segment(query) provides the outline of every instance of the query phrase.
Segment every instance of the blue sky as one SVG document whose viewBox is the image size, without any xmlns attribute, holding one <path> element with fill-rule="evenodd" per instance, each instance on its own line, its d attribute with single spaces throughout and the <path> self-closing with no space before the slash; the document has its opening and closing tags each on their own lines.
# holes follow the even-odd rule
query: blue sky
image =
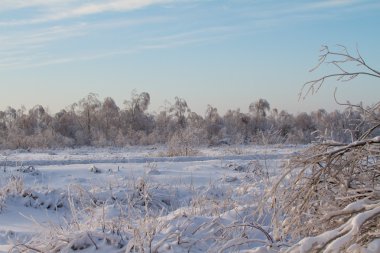
<svg viewBox="0 0 380 253">
<path fill-rule="evenodd" d="M 150 111 L 159 111 L 166 101 L 173 102 L 175 96 L 184 98 L 192 110 L 203 114 L 208 104 L 216 106 L 222 114 L 228 109 L 240 108 L 243 112 L 248 110 L 249 104 L 261 98 L 267 99 L 272 106 L 292 112 L 308 111 L 323 108 L 330 110 L 337 108 L 332 95 L 335 87 L 340 87 L 336 96 L 343 101 L 373 103 L 379 100 L 380 88 L 379 81 L 366 78 L 343 84 L 328 82 L 318 94 L 309 97 L 304 101 L 298 101 L 298 95 L 303 83 L 329 71 L 328 67 L 314 73 L 307 72 L 317 63 L 320 45 L 344 44 L 355 53 L 357 44 L 363 57 L 376 69 L 380 69 L 380 34 L 378 30 L 380 7 L 380 1 L 350 0 L 288 1 L 238 0 L 232 1 L 212 0 L 0 0 L 0 111 L 9 106 L 19 108 L 22 104 L 29 108 L 37 104 L 49 107 L 52 113 L 77 101 L 91 92 L 99 94 L 100 100 L 111 95 L 122 108 L 124 99 L 129 99 L 132 90 L 149 92 L 151 96 Z"/>
</svg>

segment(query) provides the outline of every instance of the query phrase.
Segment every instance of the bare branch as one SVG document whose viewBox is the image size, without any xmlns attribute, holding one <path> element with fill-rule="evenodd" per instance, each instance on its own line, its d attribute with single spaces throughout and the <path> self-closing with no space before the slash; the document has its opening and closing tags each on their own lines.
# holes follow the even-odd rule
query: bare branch
<svg viewBox="0 0 380 253">
<path fill-rule="evenodd" d="M 380 71 L 376 70 L 368 65 L 364 60 L 359 52 L 358 47 L 356 47 L 357 57 L 355 57 L 349 52 L 345 46 L 341 45 L 336 46 L 342 50 L 340 51 L 330 51 L 328 46 L 322 46 L 321 51 L 320 49 L 321 54 L 319 58 L 318 64 L 309 71 L 312 72 L 319 68 L 323 63 L 329 64 L 333 64 L 337 68 L 339 72 L 323 76 L 317 79 L 310 81 L 306 82 L 301 89 L 300 98 L 302 97 L 304 99 L 307 95 L 316 93 L 321 87 L 325 80 L 333 78 L 337 78 L 337 81 L 349 81 L 359 76 L 369 76 L 377 78 L 380 78 Z M 357 71 L 353 72 L 346 70 L 343 65 L 349 62 L 355 63 L 359 66 L 365 67 L 363 71 Z M 338 58 L 331 61 L 327 61 L 330 57 L 334 57 Z"/>
<path fill-rule="evenodd" d="M 355 129 L 351 130 L 361 134 L 352 138 L 353 142 L 348 144 L 332 142 L 316 143 L 290 160 L 285 171 L 272 189 L 270 196 L 273 200 L 272 205 L 276 209 L 275 216 L 286 217 L 282 224 L 275 223 L 275 234 L 282 234 L 285 239 L 291 236 L 296 240 L 303 238 L 299 243 L 288 249 L 288 252 L 297 252 L 301 249 L 306 252 L 336 252 L 344 251 L 353 245 L 357 247 L 366 246 L 380 235 L 380 136 L 375 132 L 380 126 L 380 102 L 370 107 L 364 107 L 362 103 L 354 105 L 349 102 L 343 103 L 336 98 L 337 88 L 334 92 L 335 102 L 339 105 L 346 106 L 349 113 L 356 113 Z M 338 45 L 339 51 L 330 51 L 327 46 L 322 46 L 318 65 L 312 71 L 319 67 L 322 63 L 333 64 L 338 72 L 325 75 L 319 78 L 308 82 L 303 85 L 300 95 L 304 98 L 309 94 L 317 92 L 326 80 L 333 79 L 346 82 L 361 76 L 368 76 L 380 78 L 380 72 L 368 66 L 356 47 L 357 57 L 353 56 L 344 45 Z M 358 71 L 350 71 L 347 65 L 353 63 L 362 69 Z M 332 57 L 333 61 L 326 61 Z M 358 130 L 365 129 L 364 133 Z"/>
</svg>

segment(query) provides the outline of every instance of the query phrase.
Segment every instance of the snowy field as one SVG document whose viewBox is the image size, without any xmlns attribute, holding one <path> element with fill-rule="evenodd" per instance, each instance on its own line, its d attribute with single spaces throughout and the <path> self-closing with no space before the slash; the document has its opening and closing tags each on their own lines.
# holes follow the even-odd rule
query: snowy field
<svg viewBox="0 0 380 253">
<path fill-rule="evenodd" d="M 273 236 L 269 227 L 270 214 L 257 211 L 266 190 L 281 171 L 281 164 L 291 155 L 300 150 L 302 146 L 225 146 L 200 149 L 196 156 L 186 157 L 166 157 L 164 147 L 140 147 L 97 149 L 87 148 L 43 151 L 5 150 L 0 152 L 0 252 L 17 252 L 38 250 L 42 252 L 162 252 L 245 252 L 273 252 L 268 245 L 273 245 Z"/>
</svg>

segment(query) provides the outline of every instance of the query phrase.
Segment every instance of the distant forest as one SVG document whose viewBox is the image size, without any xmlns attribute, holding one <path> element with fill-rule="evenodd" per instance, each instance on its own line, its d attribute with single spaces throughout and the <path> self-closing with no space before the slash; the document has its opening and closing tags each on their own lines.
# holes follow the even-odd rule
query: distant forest
<svg viewBox="0 0 380 253">
<path fill-rule="evenodd" d="M 188 155 L 188 148 L 200 145 L 245 144 L 305 144 L 317 141 L 331 140 L 342 142 L 351 142 L 363 134 L 369 127 L 360 112 L 351 107 L 344 111 L 338 111 L 328 112 L 322 109 L 308 113 L 291 114 L 285 111 L 272 108 L 267 100 L 261 99 L 250 104 L 248 113 L 243 113 L 239 110 L 229 110 L 223 115 L 219 114 L 217 108 L 208 105 L 204 115 L 199 115 L 191 110 L 184 99 L 176 97 L 174 103 L 164 110 L 154 114 L 147 112 L 150 101 L 150 95 L 146 92 L 139 93 L 133 92 L 130 100 L 126 100 L 123 107 L 119 107 L 112 98 L 108 97 L 101 102 L 96 94 L 90 93 L 86 97 L 53 115 L 49 114 L 40 104 L 27 111 L 25 108 L 17 109 L 9 107 L 4 111 L 0 111 L 0 148 L 5 149 L 53 148 L 68 147 L 93 146 L 97 147 L 112 146 L 168 144 L 181 154 L 180 147 L 186 146 L 185 155 Z"/>
</svg>

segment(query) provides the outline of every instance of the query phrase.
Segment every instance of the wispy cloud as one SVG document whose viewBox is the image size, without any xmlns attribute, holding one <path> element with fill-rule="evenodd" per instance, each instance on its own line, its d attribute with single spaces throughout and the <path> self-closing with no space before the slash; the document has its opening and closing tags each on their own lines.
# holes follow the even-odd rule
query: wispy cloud
<svg viewBox="0 0 380 253">
<path fill-rule="evenodd" d="M 366 0 L 324 0 L 312 1 L 296 0 L 283 2 L 279 1 L 260 1 L 255 4 L 250 5 L 243 9 L 238 10 L 239 16 L 244 18 L 253 27 L 267 29 L 274 27 L 284 26 L 286 24 L 294 24 L 302 22 L 321 21 L 330 20 L 337 17 L 348 17 L 366 11 L 371 11 L 380 10 L 380 2 L 375 3 L 374 1 Z M 233 9 L 233 5 L 229 7 Z"/>
<path fill-rule="evenodd" d="M 1 47 L 2 47 L 1 52 L 5 48 L 9 49 L 11 47 L 21 47 L 30 46 L 34 47 L 37 46 L 41 46 L 49 42 L 57 40 L 61 40 L 67 38 L 77 36 L 81 36 L 85 34 L 85 30 L 89 26 L 84 23 L 68 26 L 54 26 L 41 29 L 35 30 L 28 32 L 19 31 L 3 37 L 0 43 Z"/>
<path fill-rule="evenodd" d="M 161 4 L 171 2 L 171 0 L 112 0 L 114 1 L 109 1 L 98 3 L 94 3 L 82 5 L 74 8 L 69 9 L 60 13 L 54 13 L 44 18 L 46 20 L 56 20 L 72 18 L 90 15 L 97 14 L 105 12 L 122 12 L 134 10 L 142 8 L 153 5 Z"/>
<path fill-rule="evenodd" d="M 14 0 L 16 1 L 7 0 L 0 8 L 0 11 L 13 10 L 35 7 L 38 11 L 37 14 L 27 19 L 12 19 L 0 20 L 0 26 L 17 26 L 38 24 L 70 19 L 91 15 L 109 12 L 125 12 L 143 8 L 150 6 L 174 2 L 171 0 L 112 0 L 104 1 L 106 0 L 83 4 L 83 1 L 77 0 L 61 1 L 63 0 L 31 0 L 30 2 L 25 0 Z"/>
<path fill-rule="evenodd" d="M 174 32 L 169 34 L 163 35 L 158 35 L 144 39 L 140 42 L 144 45 L 140 48 L 144 49 L 148 49 L 171 48 L 186 45 L 192 44 L 196 44 L 215 41 L 221 41 L 228 38 L 233 36 L 241 32 L 239 26 L 213 26 L 209 27 L 182 32 Z"/>
<path fill-rule="evenodd" d="M 342 10 L 355 6 L 361 5 L 361 6 L 365 5 L 367 1 L 349 0 L 320 0 L 318 1 L 299 1 L 279 2 L 275 2 L 271 4 L 261 4 L 255 7 L 258 8 L 250 8 L 245 11 L 245 14 L 259 18 L 277 18 L 283 15 L 302 15 L 313 14 L 333 10 L 335 11 Z M 339 15 L 339 12 L 335 14 Z"/>
<path fill-rule="evenodd" d="M 347 0 L 293 1 L 289 2 L 267 1 L 240 1 L 238 6 L 232 1 L 211 0 L 207 1 L 193 0 L 96 0 L 92 1 L 72 0 L 3 0 L 0 5 L 0 12 L 9 15 L 0 15 L 0 64 L 0 68 L 11 68 L 41 66 L 79 61 L 86 61 L 140 52 L 144 50 L 164 49 L 182 46 L 206 43 L 213 43 L 230 38 L 254 33 L 259 30 L 270 29 L 274 26 L 280 26 L 287 22 L 297 22 L 318 19 L 326 19 L 339 15 L 340 11 L 352 12 L 365 8 L 374 8 L 372 1 Z M 162 9 L 164 14 L 153 12 L 144 12 L 144 9 L 151 6 L 166 6 Z M 72 44 L 68 52 L 62 53 L 59 47 L 64 46 L 68 40 Z M 119 38 L 125 39 L 125 44 L 116 43 Z M 91 41 L 94 37 L 99 40 L 97 45 Z M 12 13 L 18 13 L 17 18 L 12 18 Z M 81 48 L 85 42 L 89 43 L 87 47 Z M 140 15 L 135 15 L 136 9 Z M 120 13 L 124 15 L 114 15 Z"/>
<path fill-rule="evenodd" d="M 186 45 L 212 42 L 224 40 L 232 36 L 238 32 L 238 28 L 230 26 L 219 26 L 185 32 L 174 33 L 169 35 L 148 35 L 133 44 L 126 49 L 114 49 L 100 52 L 84 53 L 73 56 L 63 56 L 57 57 L 50 54 L 38 52 L 35 48 L 43 48 L 44 45 L 64 35 L 69 36 L 66 31 L 72 30 L 73 34 L 77 31 L 74 27 L 66 28 L 57 28 L 50 31 L 46 31 L 24 37 L 21 43 L 11 48 L 12 40 L 19 41 L 19 38 L 8 38 L 8 48 L 5 50 L 0 50 L 0 67 L 5 68 L 25 68 L 46 66 L 66 63 L 87 61 L 110 58 L 116 56 L 122 56 L 149 50 L 174 48 Z M 91 25 L 81 25 L 85 30 L 94 29 Z M 107 24 L 98 24 L 94 27 L 107 27 Z M 113 23 L 113 25 L 121 25 L 124 23 Z M 23 50 L 16 51 L 22 45 Z M 60 35 L 58 31 L 64 32 Z"/>
<path fill-rule="evenodd" d="M 104 53 L 85 54 L 77 56 L 60 57 L 58 58 L 46 55 L 42 57 L 40 55 L 40 60 L 36 62 L 31 58 L 24 58 L 20 57 L 19 59 L 13 59 L 13 61 L 5 62 L 7 61 L 0 61 L 0 67 L 13 68 L 27 68 L 40 67 L 68 63 L 76 62 L 89 61 L 98 59 L 102 59 L 110 57 L 117 55 L 125 55 L 135 53 L 139 51 L 139 49 L 135 49 L 131 50 L 116 50 Z"/>
<path fill-rule="evenodd" d="M 0 11 L 5 11 L 18 9 L 34 7 L 50 7 L 60 5 L 68 5 L 66 4 L 76 1 L 74 0 L 2 0 L 0 6 Z"/>
<path fill-rule="evenodd" d="M 323 0 L 321 1 L 317 1 L 306 3 L 299 8 L 298 11 L 308 11 L 324 9 L 344 7 L 349 6 L 355 4 L 359 3 L 358 2 L 357 0 Z"/>
<path fill-rule="evenodd" d="M 135 31 L 129 35 L 134 41 L 131 48 L 125 49 L 122 48 L 117 50 L 113 48 L 98 50 L 94 50 L 94 54 L 84 53 L 86 54 L 75 53 L 75 56 L 60 55 L 60 52 L 54 52 L 49 49 L 52 46 L 64 45 L 66 40 L 73 41 L 74 48 L 76 43 L 80 43 L 82 36 L 84 40 L 89 36 L 99 33 L 107 32 L 114 30 L 128 31 L 128 29 L 134 30 L 145 25 L 159 24 L 165 22 L 169 22 L 173 21 L 171 17 L 157 16 L 152 16 L 143 18 L 102 20 L 95 22 L 80 22 L 72 24 L 71 23 L 59 25 L 38 27 L 33 29 L 11 31 L 0 35 L 0 68 L 19 68 L 43 66 L 78 61 L 86 61 L 103 58 L 111 57 L 115 55 L 120 55 L 129 54 L 133 52 L 141 51 L 143 47 L 139 40 L 144 38 L 137 35 Z"/>
</svg>

